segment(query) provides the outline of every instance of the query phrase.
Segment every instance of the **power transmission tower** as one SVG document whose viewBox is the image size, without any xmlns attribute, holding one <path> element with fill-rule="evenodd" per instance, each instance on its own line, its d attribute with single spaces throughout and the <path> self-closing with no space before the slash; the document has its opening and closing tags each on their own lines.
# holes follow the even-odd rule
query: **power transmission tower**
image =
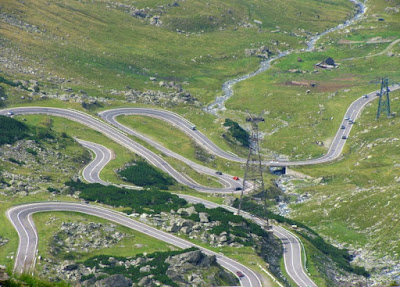
<svg viewBox="0 0 400 287">
<path fill-rule="evenodd" d="M 382 78 L 381 83 L 381 87 L 379 95 L 379 101 L 377 115 L 377 119 L 379 119 L 380 115 L 386 111 L 387 112 L 387 116 L 390 117 L 391 116 L 390 107 L 390 102 L 389 91 L 390 93 L 389 84 L 389 80 L 386 78 Z"/>
<path fill-rule="evenodd" d="M 264 185 L 263 170 L 260 151 L 259 144 L 259 133 L 258 124 L 265 121 L 261 112 L 260 116 L 255 116 L 249 113 L 248 118 L 247 116 L 246 121 L 251 123 L 251 130 L 249 146 L 248 156 L 246 164 L 245 174 L 243 180 L 243 187 L 240 198 L 238 210 L 238 214 L 240 214 L 242 203 L 244 191 L 247 187 L 251 187 L 255 191 L 261 191 L 263 197 L 264 205 L 264 213 L 266 210 L 266 191 Z M 267 216 L 267 224 L 269 227 L 269 221 Z M 252 185 L 248 184 L 252 182 Z"/>
</svg>

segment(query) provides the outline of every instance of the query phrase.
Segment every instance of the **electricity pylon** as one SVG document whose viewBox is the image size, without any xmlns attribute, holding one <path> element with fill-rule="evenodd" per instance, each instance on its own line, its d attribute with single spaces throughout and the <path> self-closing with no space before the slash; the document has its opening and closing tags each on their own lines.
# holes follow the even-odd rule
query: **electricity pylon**
<svg viewBox="0 0 400 287">
<path fill-rule="evenodd" d="M 387 112 L 387 116 L 390 117 L 391 116 L 390 107 L 390 102 L 389 91 L 390 93 L 389 84 L 389 80 L 386 78 L 382 78 L 381 83 L 381 87 L 379 95 L 379 101 L 377 115 L 377 119 L 379 119 L 380 115 L 386 111 Z"/>
<path fill-rule="evenodd" d="M 240 214 L 244 192 L 247 187 L 252 187 L 253 191 L 260 190 L 263 196 L 264 206 L 264 213 L 266 210 L 266 191 L 264 185 L 263 174 L 263 170 L 260 151 L 259 144 L 259 131 L 258 126 L 259 122 L 265 122 L 264 118 L 261 113 L 260 116 L 255 116 L 249 113 L 248 118 L 247 116 L 246 121 L 251 123 L 251 128 L 252 128 L 250 136 L 249 149 L 244 178 L 243 179 L 243 187 L 240 198 L 238 210 L 238 214 Z M 267 216 L 267 224 L 269 227 L 269 221 Z M 246 185 L 252 181 L 252 185 Z"/>
</svg>

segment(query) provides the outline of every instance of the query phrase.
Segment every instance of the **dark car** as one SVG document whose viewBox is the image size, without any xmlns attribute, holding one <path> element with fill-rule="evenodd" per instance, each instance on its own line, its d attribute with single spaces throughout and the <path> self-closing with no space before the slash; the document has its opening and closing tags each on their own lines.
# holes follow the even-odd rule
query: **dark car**
<svg viewBox="0 0 400 287">
<path fill-rule="evenodd" d="M 236 272 L 237 276 L 241 278 L 245 276 L 241 271 L 238 271 Z"/>
<path fill-rule="evenodd" d="M 242 187 L 236 187 L 235 189 L 236 191 L 241 190 L 242 190 Z"/>
<path fill-rule="evenodd" d="M 343 125 L 342 124 L 341 129 L 345 129 L 345 126 Z"/>
<path fill-rule="evenodd" d="M 342 138 L 343 139 L 347 139 L 347 137 L 343 135 Z"/>
<path fill-rule="evenodd" d="M 223 173 L 220 171 L 216 171 L 217 176 L 218 175 L 222 175 Z"/>
</svg>

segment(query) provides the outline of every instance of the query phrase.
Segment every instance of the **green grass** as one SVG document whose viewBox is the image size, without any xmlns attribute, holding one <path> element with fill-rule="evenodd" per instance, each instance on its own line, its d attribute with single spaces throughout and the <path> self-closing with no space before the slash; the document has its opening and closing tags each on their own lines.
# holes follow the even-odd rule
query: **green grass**
<svg viewBox="0 0 400 287">
<path fill-rule="evenodd" d="M 117 225 L 116 230 L 121 233 L 126 234 L 126 237 L 110 248 L 105 248 L 97 250 L 91 250 L 89 253 L 79 252 L 75 255 L 75 259 L 81 262 L 91 257 L 100 255 L 119 256 L 134 256 L 138 254 L 146 252 L 151 253 L 157 251 L 166 251 L 171 249 L 171 246 L 159 240 L 123 226 Z M 92 222 L 104 224 L 110 223 L 111 222 L 97 217 L 71 212 L 43 212 L 41 213 L 34 214 L 33 219 L 37 228 L 38 234 L 40 238 L 38 248 L 40 257 L 53 259 L 55 256 L 50 253 L 49 249 L 53 236 L 58 230 L 62 222 L 80 222 L 87 223 Z M 41 262 L 39 260 L 37 268 L 40 269 Z M 143 247 L 138 247 L 134 244 L 141 244 Z M 63 260 L 57 257 L 54 259 Z"/>
<path fill-rule="evenodd" d="M 399 55 L 392 57 L 385 55 L 365 59 L 361 58 L 350 61 L 342 61 L 346 58 L 374 54 L 384 50 L 390 43 L 369 43 L 341 44 L 339 40 L 360 40 L 365 41 L 378 36 L 392 41 L 400 37 L 399 29 L 400 25 L 399 17 L 382 12 L 387 5 L 384 1 L 376 0 L 367 2 L 368 10 L 367 17 L 359 24 L 360 28 L 345 34 L 341 30 L 323 37 L 317 47 L 325 47 L 320 51 L 309 53 L 296 53 L 283 58 L 275 62 L 270 70 L 248 80 L 239 83 L 234 87 L 235 92 L 233 97 L 226 104 L 228 111 L 221 116 L 238 115 L 233 119 L 244 124 L 244 118 L 242 114 L 246 109 L 255 113 L 265 110 L 269 112 L 264 123 L 260 124 L 260 130 L 268 134 L 260 145 L 267 151 L 273 151 L 293 159 L 305 159 L 319 156 L 325 153 L 349 104 L 364 93 L 379 89 L 379 84 L 371 83 L 386 75 L 397 83 L 400 78 L 400 73 L 398 67 L 400 63 Z M 333 70 L 316 69 L 314 65 L 329 56 L 340 64 L 338 68 Z M 380 15 L 387 20 L 383 23 L 377 21 L 376 14 Z M 298 69 L 307 73 L 290 73 L 289 69 Z M 317 145 L 315 141 L 324 141 L 323 147 Z M 303 82 L 303 86 L 293 84 L 293 82 Z M 310 87 L 310 83 L 316 83 L 316 87 Z M 394 46 L 393 51 L 398 51 L 398 47 Z M 297 62 L 298 58 L 302 58 L 302 62 Z M 305 92 L 310 89 L 309 95 Z"/>
<path fill-rule="evenodd" d="M 18 118 L 25 118 L 30 125 L 35 125 L 45 118 L 49 118 L 53 120 L 53 130 L 61 133 L 65 133 L 71 137 L 76 137 L 83 140 L 91 141 L 96 143 L 100 143 L 110 149 L 116 157 L 108 163 L 99 176 L 104 180 L 116 183 L 124 184 L 124 181 L 117 176 L 115 170 L 122 167 L 126 163 L 133 160 L 138 159 L 137 155 L 116 143 L 100 133 L 79 123 L 60 117 L 52 117 L 40 115 L 26 115 L 24 116 L 18 116 Z"/>
<path fill-rule="evenodd" d="M 156 189 L 138 190 L 134 190 L 112 186 L 113 185 L 106 186 L 96 183 L 92 184 L 70 181 L 65 183 L 75 191 L 81 191 L 80 198 L 94 202 L 98 202 L 116 207 L 124 207 L 128 214 L 134 212 L 141 213 L 145 212 L 152 213 L 168 212 L 171 210 L 176 210 L 187 205 L 187 202 L 177 196 L 165 191 L 160 191 Z"/>
<path fill-rule="evenodd" d="M 398 117 L 390 119 L 383 117 L 376 121 L 376 115 L 377 101 L 365 109 L 348 140 L 344 157 L 340 160 L 328 164 L 298 168 L 299 171 L 314 177 L 322 177 L 325 184 L 299 188 L 300 193 L 309 192 L 313 195 L 310 200 L 305 203 L 292 205 L 293 209 L 291 217 L 304 223 L 316 229 L 319 233 L 332 242 L 342 244 L 346 247 L 354 249 L 361 248 L 368 250 L 368 255 L 379 258 L 390 254 L 395 260 L 399 260 L 398 255 L 399 247 L 395 239 L 399 231 L 399 226 L 395 224 L 398 219 L 394 206 L 398 204 L 397 194 L 399 190 L 397 180 L 399 172 L 400 155 L 398 151 L 399 144 L 397 140 L 397 127 L 400 121 Z M 398 110 L 400 106 L 398 99 L 400 92 L 393 92 L 391 105 L 394 110 Z"/>
<path fill-rule="evenodd" d="M 0 195 L 0 236 L 8 239 L 10 241 L 5 245 L 0 248 L 0 264 L 5 265 L 9 268 L 13 268 L 13 261 L 17 251 L 18 243 L 18 235 L 16 231 L 11 223 L 6 216 L 6 210 L 10 208 L 15 205 L 22 204 L 30 202 L 49 201 L 55 199 L 48 193 L 37 193 L 37 194 L 26 196 L 15 196 L 10 199 L 10 196 Z M 55 197 L 58 200 L 63 201 L 73 201 L 74 199 L 68 196 L 63 195 Z M 10 257 L 10 255 L 14 257 L 12 260 Z"/>
<path fill-rule="evenodd" d="M 46 33 L 30 33 L 20 30 L 15 34 L 16 27 L 4 23 L 1 35 L 23 54 L 29 64 L 33 62 L 39 57 L 41 62 L 41 69 L 61 77 L 79 79 L 68 85 L 75 89 L 85 89 L 96 95 L 107 95 L 105 91 L 97 86 L 121 89 L 128 85 L 141 89 L 148 88 L 158 88 L 147 79 L 157 73 L 159 80 L 189 81 L 188 90 L 200 98 L 204 102 L 209 102 L 225 80 L 255 69 L 260 59 L 244 57 L 244 49 L 265 44 L 275 51 L 300 46 L 300 42 L 305 34 L 301 29 L 314 32 L 321 31 L 336 25 L 351 15 L 353 7 L 349 1 L 339 0 L 334 2 L 311 0 L 292 0 L 271 4 L 259 0 L 245 1 L 186 1 L 178 7 L 168 8 L 162 15 L 163 27 L 150 26 L 147 20 L 136 19 L 121 9 L 106 8 L 105 3 L 85 3 L 72 0 L 49 4 L 42 0 L 31 3 L 18 3 L 6 0 L 4 13 L 12 13 L 26 22 L 35 25 Z M 125 3 L 138 7 L 142 6 L 156 8 L 162 1 L 137 1 Z M 245 28 L 239 26 L 240 22 L 254 24 L 254 20 L 262 21 L 261 27 Z M 193 33 L 188 36 L 177 33 L 176 28 Z M 294 26 L 299 36 L 291 33 Z M 271 33 L 279 27 L 280 33 Z M 272 41 L 277 41 L 278 45 L 274 46 Z M 285 15 L 279 12 L 285 10 Z"/>
<path fill-rule="evenodd" d="M 200 146 L 199 146 L 188 136 L 184 132 L 164 121 L 144 116 L 121 116 L 117 118 L 120 123 L 146 136 L 176 153 L 195 162 L 226 173 L 242 175 L 243 171 L 240 164 L 227 161 L 210 154 Z M 202 124 L 199 129 L 203 132 Z M 193 179 L 200 181 L 197 176 Z"/>
</svg>

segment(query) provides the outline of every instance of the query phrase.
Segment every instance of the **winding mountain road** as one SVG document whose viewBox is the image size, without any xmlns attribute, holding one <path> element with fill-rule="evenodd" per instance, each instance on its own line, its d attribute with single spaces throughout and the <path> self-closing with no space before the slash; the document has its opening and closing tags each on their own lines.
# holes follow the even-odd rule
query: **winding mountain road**
<svg viewBox="0 0 400 287">
<path fill-rule="evenodd" d="M 142 109 L 130 108 L 105 111 L 99 115 L 113 125 L 107 124 L 93 116 L 74 110 L 44 107 L 19 107 L 15 108 L 0 110 L 0 114 L 5 115 L 11 112 L 16 115 L 21 114 L 44 114 L 64 117 L 83 124 L 100 132 L 116 142 L 141 156 L 173 177 L 179 182 L 202 192 L 232 192 L 236 183 L 226 177 L 220 176 L 227 187 L 218 189 L 204 187 L 179 173 L 160 157 L 146 148 L 132 140 L 128 135 L 136 136 L 142 139 L 171 156 L 182 157 L 168 150 L 151 140 L 118 123 L 115 118 L 120 115 L 127 114 L 138 114 L 156 117 L 170 122 L 181 129 L 211 152 L 221 157 L 234 161 L 245 162 L 245 160 L 222 150 L 200 132 L 192 129 L 192 124 L 178 115 L 170 112 L 153 109 Z M 99 216 L 127 226 L 134 223 L 126 223 L 128 219 L 124 215 L 122 219 L 113 211 L 92 206 L 68 203 L 35 203 L 14 207 L 8 211 L 8 217 L 13 223 L 18 232 L 20 240 L 15 270 L 20 271 L 25 270 L 34 264 L 37 244 L 37 237 L 36 230 L 32 221 L 31 214 L 36 212 L 54 210 L 76 211 Z M 338 157 L 342 152 L 345 142 L 343 136 L 348 137 L 353 125 L 345 118 L 349 118 L 355 121 L 364 107 L 370 102 L 374 100 L 378 91 L 370 92 L 367 97 L 361 97 L 357 99 L 350 105 L 331 145 L 327 154 L 319 158 L 305 161 L 286 162 L 266 161 L 262 164 L 278 166 L 291 166 L 316 164 L 331 161 Z M 274 226 L 274 234 L 282 240 L 285 250 L 284 256 L 285 260 L 285 265 L 289 274 L 299 286 L 316 286 L 304 271 L 301 256 L 302 251 L 299 240 L 289 232 L 282 228 Z M 108 184 L 100 179 L 99 174 L 102 168 L 110 159 L 109 150 L 99 145 L 79 140 L 82 144 L 95 152 L 96 158 L 84 171 L 84 177 L 92 181 Z M 248 271 L 241 267 L 247 274 L 246 279 L 241 282 L 247 286 L 260 286 L 259 278 L 255 275 L 250 275 L 253 271 Z M 195 169 L 203 173 L 215 175 L 215 171 L 184 159 L 185 163 L 189 164 Z M 147 230 L 162 232 L 147 226 L 135 226 L 136 230 L 150 234 Z M 218 255 L 222 265 L 228 269 L 234 262 L 225 263 L 227 259 Z M 247 213 L 243 213 L 245 217 L 249 217 L 260 224 L 266 224 L 254 217 Z M 170 240 L 179 240 L 174 243 L 185 245 L 178 239 L 171 234 L 166 235 L 174 237 Z M 400 85 L 392 85 L 389 90 L 400 90 Z M 199 199 L 194 199 L 208 206 L 213 204 Z M 153 234 L 157 239 L 160 234 Z M 193 246 L 189 241 L 184 243 Z"/>
<path fill-rule="evenodd" d="M 41 212 L 60 211 L 76 212 L 91 215 L 105 219 L 143 233 L 183 249 L 194 247 L 201 249 L 206 255 L 215 255 L 219 264 L 236 275 L 236 271 L 241 271 L 245 276 L 240 279 L 241 286 L 250 287 L 262 287 L 261 277 L 253 271 L 245 266 L 225 256 L 199 246 L 188 241 L 128 218 L 125 214 L 113 211 L 113 210 L 93 205 L 68 202 L 44 202 L 40 203 L 33 203 L 15 206 L 7 211 L 7 216 L 14 226 L 18 233 L 20 240 L 16 257 L 14 271 L 18 273 L 27 272 L 31 271 L 35 264 L 37 255 L 38 235 L 32 218 L 32 214 Z"/>
<path fill-rule="evenodd" d="M 183 175 L 177 171 L 167 162 L 163 158 L 131 139 L 127 134 L 108 124 L 90 115 L 76 110 L 47 107 L 18 107 L 16 108 L 0 110 L 0 115 L 7 115 L 10 111 L 15 115 L 38 114 L 43 114 L 62 117 L 75 121 L 100 132 L 109 138 L 145 159 L 150 163 L 172 176 L 174 178 L 180 183 L 188 186 L 201 192 L 224 193 L 228 192 L 230 193 L 235 192 L 236 187 L 240 186 L 240 183 L 234 180 L 230 177 L 226 175 L 217 175 L 214 170 L 195 164 L 199 167 L 198 171 L 207 174 L 211 174 L 219 179 L 225 186 L 224 188 L 215 188 L 205 187 L 197 183 L 193 180 Z"/>
<path fill-rule="evenodd" d="M 174 157 L 176 154 L 142 135 L 119 123 L 116 118 L 123 115 L 139 115 L 157 118 L 168 122 L 180 129 L 192 138 L 197 143 L 201 145 L 210 152 L 227 160 L 245 163 L 246 159 L 237 156 L 223 150 L 215 144 L 197 129 L 193 130 L 192 127 L 195 125 L 179 115 L 166 110 L 143 108 L 121 108 L 119 109 L 107 110 L 99 113 L 99 116 L 112 125 L 131 135 L 139 137 L 155 147 Z M 336 134 L 326 154 L 321 157 L 313 159 L 300 161 L 263 161 L 263 165 L 274 166 L 299 166 L 325 163 L 333 160 L 340 156 L 343 150 L 346 140 L 342 139 L 343 136 L 348 137 L 352 128 L 352 124 L 344 118 L 348 117 L 354 121 L 358 119 L 360 113 L 365 106 L 372 101 L 377 98 L 376 94 L 381 91 L 377 90 L 368 94 L 368 99 L 363 96 L 356 99 L 348 108 L 339 126 Z M 393 85 L 389 88 L 392 91 L 400 89 L 400 85 Z M 197 169 L 196 164 L 189 164 L 190 161 L 186 159 L 186 163 Z M 344 125 L 344 129 L 340 128 Z"/>
<path fill-rule="evenodd" d="M 316 286 L 314 282 L 309 277 L 305 271 L 303 266 L 302 257 L 303 248 L 300 240 L 294 234 L 279 226 L 273 226 L 273 232 L 275 236 L 281 240 L 284 248 L 284 255 L 285 269 L 294 282 L 299 286 L 303 287 L 312 286 Z M 84 179 L 90 183 L 100 183 L 104 182 L 100 178 L 100 172 L 108 162 L 108 160 L 111 156 L 111 151 L 104 147 L 101 148 L 101 145 L 80 141 L 83 146 L 93 151 L 95 155 L 95 159 L 84 168 L 83 175 Z M 235 213 L 238 210 L 230 206 L 214 203 L 207 200 L 187 195 L 177 194 L 179 197 L 183 198 L 187 201 L 195 204 L 200 203 L 209 208 L 213 208 L 222 207 Z M 242 211 L 242 216 L 253 221 L 262 227 L 267 226 L 267 222 L 265 220 L 252 216 L 250 213 Z"/>
</svg>

